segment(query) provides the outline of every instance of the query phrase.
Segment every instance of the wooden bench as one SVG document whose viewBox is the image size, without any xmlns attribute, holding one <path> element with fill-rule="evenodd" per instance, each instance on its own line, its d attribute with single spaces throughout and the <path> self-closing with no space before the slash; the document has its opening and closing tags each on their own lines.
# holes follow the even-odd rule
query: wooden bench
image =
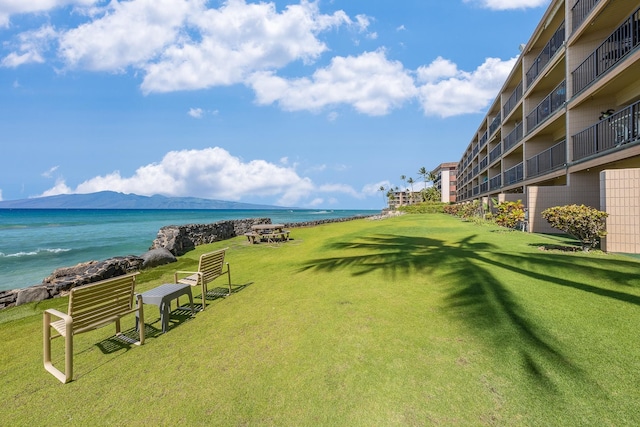
<svg viewBox="0 0 640 427">
<path fill-rule="evenodd" d="M 202 311 L 206 308 L 207 284 L 213 281 L 222 275 L 226 274 L 228 278 L 228 292 L 222 296 L 227 296 L 231 294 L 231 290 L 230 268 L 229 263 L 224 261 L 227 248 L 203 254 L 201 254 L 199 262 L 198 271 L 176 271 L 174 274 L 174 283 L 187 284 L 193 286 L 201 286 Z M 180 278 L 184 275 L 188 276 Z"/>
<path fill-rule="evenodd" d="M 116 328 L 116 335 L 133 344 L 140 345 L 144 344 L 144 321 L 142 300 L 140 296 L 134 293 L 135 287 L 135 278 L 138 273 L 133 273 L 112 278 L 75 288 L 70 291 L 68 310 L 66 314 L 54 309 L 46 309 L 43 314 L 43 332 L 44 368 L 65 384 L 73 379 L 73 336 L 81 333 L 86 332 L 114 323 Z M 127 338 L 121 333 L 120 320 L 124 315 L 137 312 L 138 319 L 139 341 L 135 341 Z M 65 338 L 65 372 L 58 370 L 51 361 L 51 340 L 61 336 Z M 58 333 L 51 336 L 51 327 Z M 132 303 L 136 295 L 136 306 Z M 52 315 L 59 319 L 52 321 Z"/>
</svg>

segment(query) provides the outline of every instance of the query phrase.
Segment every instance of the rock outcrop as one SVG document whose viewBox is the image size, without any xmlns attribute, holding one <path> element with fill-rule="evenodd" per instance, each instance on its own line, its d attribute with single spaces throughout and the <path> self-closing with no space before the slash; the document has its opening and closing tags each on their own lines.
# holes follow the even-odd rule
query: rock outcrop
<svg viewBox="0 0 640 427">
<path fill-rule="evenodd" d="M 271 223 L 271 218 L 255 218 L 251 219 L 229 220 L 208 224 L 190 224 L 178 226 L 174 225 L 162 227 L 159 231 L 150 249 L 164 248 L 168 250 L 176 256 L 182 255 L 200 245 L 212 243 L 217 241 L 226 240 L 245 233 L 251 231 L 251 226 L 257 224 L 267 224 Z"/>
</svg>

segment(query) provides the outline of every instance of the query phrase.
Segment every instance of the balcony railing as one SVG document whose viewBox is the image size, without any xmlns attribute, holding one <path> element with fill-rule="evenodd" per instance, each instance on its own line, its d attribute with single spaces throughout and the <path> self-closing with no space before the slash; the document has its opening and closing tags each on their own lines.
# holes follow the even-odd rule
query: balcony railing
<svg viewBox="0 0 640 427">
<path fill-rule="evenodd" d="M 573 160 L 579 160 L 598 153 L 635 141 L 639 139 L 640 123 L 640 101 L 600 121 L 594 125 L 572 136 L 573 152 Z"/>
<path fill-rule="evenodd" d="M 622 59 L 640 43 L 640 7 L 620 26 L 581 64 L 572 72 L 573 80 L 573 91 L 574 95 L 579 93 Z"/>
<path fill-rule="evenodd" d="M 502 153 L 502 144 L 500 143 L 490 152 L 489 156 L 489 160 L 492 164 L 496 159 L 498 159 Z"/>
<path fill-rule="evenodd" d="M 523 137 L 523 126 L 521 121 L 503 140 L 504 152 L 507 152 L 511 148 L 517 144 Z"/>
<path fill-rule="evenodd" d="M 479 151 L 479 146 L 477 145 L 476 144 L 473 148 L 473 156 L 477 155 Z"/>
<path fill-rule="evenodd" d="M 566 162 L 566 139 L 548 149 L 526 160 L 526 167 L 527 177 L 533 177 L 553 170 L 565 164 Z"/>
<path fill-rule="evenodd" d="M 488 139 L 488 135 L 486 131 L 485 132 L 482 136 L 479 141 L 479 147 L 482 147 L 487 143 Z"/>
<path fill-rule="evenodd" d="M 474 188 L 473 186 L 473 195 L 475 196 L 479 194 L 479 186 L 475 186 Z"/>
<path fill-rule="evenodd" d="M 491 123 L 489 127 L 489 131 L 488 134 L 491 135 L 497 130 L 501 123 L 501 115 L 499 112 L 494 118 Z"/>
<path fill-rule="evenodd" d="M 477 166 L 473 167 L 473 169 L 472 176 L 475 177 L 479 172 L 479 166 Z"/>
<path fill-rule="evenodd" d="M 480 184 L 480 193 L 484 193 L 488 191 L 488 185 L 489 185 L 488 181 L 486 181 Z"/>
<path fill-rule="evenodd" d="M 518 86 L 514 90 L 511 94 L 509 98 L 503 106 L 503 116 L 506 118 L 508 115 L 515 107 L 522 97 L 523 91 L 523 86 L 521 81 Z"/>
<path fill-rule="evenodd" d="M 553 57 L 563 44 L 565 39 L 565 26 L 564 21 L 562 23 L 542 50 L 526 74 L 527 80 L 527 86 L 530 86 L 531 84 Z"/>
<path fill-rule="evenodd" d="M 480 170 L 482 170 L 488 166 L 488 160 L 489 162 L 488 156 L 485 156 L 480 162 L 479 166 Z"/>
<path fill-rule="evenodd" d="M 563 106 L 566 100 L 566 81 L 563 81 L 527 116 L 527 132 L 530 132 L 537 126 L 561 107 Z"/>
<path fill-rule="evenodd" d="M 495 176 L 489 180 L 489 186 L 490 190 L 495 190 L 500 188 L 502 184 L 502 175 L 500 174 L 496 176 Z"/>
<path fill-rule="evenodd" d="M 519 164 L 515 166 L 504 172 L 504 185 L 510 185 L 521 181 L 524 179 L 523 170 L 523 163 L 519 163 Z"/>
<path fill-rule="evenodd" d="M 573 7 L 571 11 L 572 15 L 572 32 L 576 30 L 584 20 L 599 0 L 577 0 Z"/>
</svg>

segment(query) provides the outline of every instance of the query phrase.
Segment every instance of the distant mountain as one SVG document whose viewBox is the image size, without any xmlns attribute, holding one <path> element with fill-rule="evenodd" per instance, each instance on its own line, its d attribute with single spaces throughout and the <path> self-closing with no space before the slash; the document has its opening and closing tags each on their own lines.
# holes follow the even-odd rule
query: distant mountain
<svg viewBox="0 0 640 427">
<path fill-rule="evenodd" d="M 4 201 L 0 201 L 0 209 L 124 209 L 289 209 L 284 207 L 243 203 L 188 197 L 167 197 L 159 195 L 145 196 L 106 191 L 96 193 L 59 195 L 27 199 Z"/>
</svg>

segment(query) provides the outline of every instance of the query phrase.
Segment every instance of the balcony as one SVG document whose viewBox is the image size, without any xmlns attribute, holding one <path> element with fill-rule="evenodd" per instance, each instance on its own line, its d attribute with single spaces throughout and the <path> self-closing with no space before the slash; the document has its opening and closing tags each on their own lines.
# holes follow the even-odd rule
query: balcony
<svg viewBox="0 0 640 427">
<path fill-rule="evenodd" d="M 527 132 L 530 132 L 547 118 L 564 105 L 566 98 L 566 81 L 563 81 L 527 116 Z"/>
<path fill-rule="evenodd" d="M 480 170 L 481 170 L 485 169 L 488 165 L 488 156 L 485 156 L 480 162 L 479 166 Z"/>
<path fill-rule="evenodd" d="M 498 159 L 502 153 L 502 144 L 498 144 L 490 153 L 489 156 L 489 160 L 492 164 L 496 159 Z"/>
<path fill-rule="evenodd" d="M 473 186 L 473 196 L 477 196 L 479 193 L 479 186 L 475 186 L 474 188 Z"/>
<path fill-rule="evenodd" d="M 488 181 L 486 181 L 481 184 L 480 185 L 480 193 L 486 193 L 488 190 L 488 185 L 489 185 Z"/>
<path fill-rule="evenodd" d="M 526 166 L 527 178 L 537 176 L 553 170 L 564 165 L 566 162 L 566 140 L 561 142 L 531 158 L 526 161 Z"/>
<path fill-rule="evenodd" d="M 640 127 L 640 101 L 639 101 L 612 115 L 603 119 L 594 125 L 572 136 L 573 150 L 573 160 L 576 161 L 623 145 L 638 140 Z"/>
<path fill-rule="evenodd" d="M 477 166 L 473 167 L 472 177 L 473 176 L 474 178 L 477 174 L 478 176 L 479 170 L 479 166 Z"/>
<path fill-rule="evenodd" d="M 565 39 L 565 26 L 563 21 L 559 28 L 558 28 L 549 41 L 544 47 L 538 57 L 534 60 L 533 64 L 526 73 L 527 83 L 528 88 L 531 84 L 550 61 L 563 44 Z"/>
<path fill-rule="evenodd" d="M 479 147 L 482 147 L 487 143 L 488 139 L 488 134 L 486 131 L 480 139 L 479 143 Z"/>
<path fill-rule="evenodd" d="M 501 115 L 499 112 L 494 118 L 491 123 L 489 127 L 489 130 L 488 135 L 493 135 L 493 134 L 499 127 L 501 123 Z"/>
<path fill-rule="evenodd" d="M 474 156 L 478 154 L 479 150 L 479 146 L 477 145 L 473 147 L 473 152 L 472 150 L 473 156 Z"/>
<path fill-rule="evenodd" d="M 522 181 L 524 179 L 523 170 L 523 163 L 519 163 L 519 164 L 515 166 L 504 172 L 504 185 L 508 186 L 509 185 Z"/>
<path fill-rule="evenodd" d="M 502 184 L 502 174 L 497 174 L 499 175 L 495 176 L 489 180 L 489 187 L 491 191 L 495 190 L 500 188 Z"/>
<path fill-rule="evenodd" d="M 511 94 L 509 98 L 503 106 L 503 116 L 506 118 L 508 115 L 515 107 L 522 97 L 523 91 L 523 86 L 521 81 L 518 86 L 514 90 Z"/>
<path fill-rule="evenodd" d="M 503 142 L 504 148 L 504 152 L 507 152 L 511 148 L 517 144 L 523 137 L 523 126 L 521 121 L 519 124 L 517 124 L 513 131 L 512 131 L 504 138 Z"/>
<path fill-rule="evenodd" d="M 626 56 L 640 43 L 640 7 L 620 26 L 590 55 L 572 72 L 573 80 L 573 92 L 575 96 L 584 89 Z"/>
<path fill-rule="evenodd" d="M 572 17 L 572 32 L 576 30 L 584 20 L 599 0 L 577 0 L 573 7 L 571 11 Z"/>
</svg>

